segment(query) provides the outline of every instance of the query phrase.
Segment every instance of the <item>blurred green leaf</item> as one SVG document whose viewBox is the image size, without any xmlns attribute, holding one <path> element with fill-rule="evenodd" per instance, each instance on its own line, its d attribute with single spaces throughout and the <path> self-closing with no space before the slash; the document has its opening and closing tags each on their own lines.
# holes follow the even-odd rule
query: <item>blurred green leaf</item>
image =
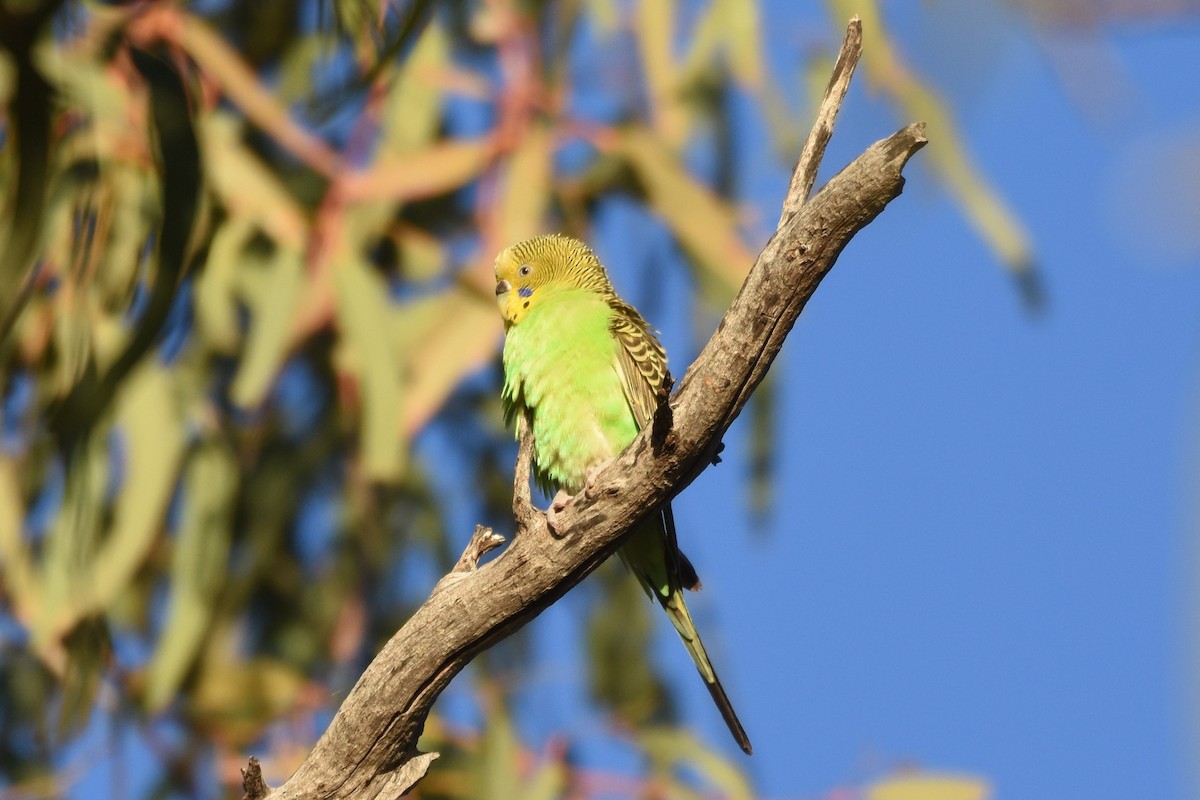
<svg viewBox="0 0 1200 800">
<path fill-rule="evenodd" d="M 552 142 L 550 133 L 545 125 L 536 124 L 524 133 L 520 143 L 508 162 L 498 209 L 498 237 L 503 246 L 528 238 L 542 232 L 549 196 L 552 174 L 551 150 Z"/>
<path fill-rule="evenodd" d="M 399 74 L 393 81 L 384 106 L 380 154 L 398 155 L 419 149 L 433 140 L 440 124 L 441 94 L 432 79 L 446 64 L 449 54 L 449 44 L 446 34 L 437 22 L 432 22 L 425 27 L 411 53 L 400 68 Z"/>
<path fill-rule="evenodd" d="M 74 725 L 84 721 L 106 659 L 108 636 L 100 616 L 130 581 L 150 549 L 173 489 L 182 443 L 174 413 L 169 376 L 161 366 L 148 365 L 132 373 L 118 397 L 116 424 L 124 439 L 121 489 L 115 499 L 111 527 L 100 537 L 109 471 L 109 441 L 96 430 L 68 463 L 65 495 L 43 558 L 42 603 L 34 635 L 35 645 L 47 663 L 63 670 L 65 692 L 62 713 L 63 725 Z"/>
<path fill-rule="evenodd" d="M 251 283 L 248 275 L 242 294 L 252 310 L 252 318 L 242 361 L 230 390 L 230 398 L 238 406 L 249 409 L 261 406 L 289 352 L 296 310 L 305 282 L 303 255 L 296 251 L 278 245 L 266 260 L 260 280 Z"/>
<path fill-rule="evenodd" d="M 600 568 L 591 582 L 604 594 L 602 600 L 593 605 L 587 624 L 587 660 L 592 698 L 613 711 L 623 721 L 635 727 L 641 726 L 662 715 L 665 700 L 663 688 L 652 667 L 649 654 L 652 650 L 654 627 L 652 613 L 654 609 L 637 582 L 627 572 L 612 563 Z"/>
<path fill-rule="evenodd" d="M 687 39 L 688 51 L 680 67 L 680 84 L 684 85 L 701 80 L 713 70 L 713 63 L 718 53 L 727 30 L 726 9 L 727 4 L 722 0 L 714 0 L 701 10 L 699 18 Z"/>
<path fill-rule="evenodd" d="M 754 93 L 761 91 L 764 85 L 763 48 L 759 7 L 757 3 L 738 0 L 713 0 L 703 11 L 690 36 L 690 48 L 681 71 L 684 84 L 701 78 L 704 73 L 713 69 L 718 52 L 723 50 L 734 78 L 748 91 Z"/>
<path fill-rule="evenodd" d="M 363 410 L 359 437 L 364 474 L 370 479 L 387 482 L 397 482 L 403 473 L 407 441 L 400 423 L 403 414 L 401 382 L 397 366 L 399 360 L 392 347 L 392 341 L 385 334 L 389 326 L 390 309 L 386 285 L 367 264 L 351 256 L 336 266 L 334 274 L 339 325 L 344 335 L 348 371 L 357 376 Z"/>
<path fill-rule="evenodd" d="M 228 656 L 219 648 L 209 648 L 209 655 L 200 665 L 194 688 L 188 698 L 187 713 L 198 724 L 220 732 L 223 738 L 235 746 L 246 745 L 261 735 L 264 726 L 294 706 L 306 684 L 304 677 L 293 668 L 275 659 L 262 657 L 247 660 Z"/>
<path fill-rule="evenodd" d="M 673 0 L 645 0 L 636 5 L 638 42 L 651 109 L 653 128 L 670 149 L 680 146 L 687 134 L 689 125 L 682 99 L 673 49 L 676 39 L 674 19 L 677 7 Z"/>
<path fill-rule="evenodd" d="M 88 615 L 78 620 L 61 639 L 66 653 L 65 666 L 61 679 L 63 686 L 57 721 L 60 735 L 65 735 L 84 727 L 90 718 L 100 685 L 107 672 L 112 655 L 112 645 L 106 620 L 98 615 Z"/>
<path fill-rule="evenodd" d="M 486 702 L 486 714 L 480 753 L 475 768 L 475 789 L 473 796 L 481 798 L 517 798 L 523 796 L 519 774 L 520 746 L 507 708 L 494 684 L 490 683 L 485 685 Z"/>
<path fill-rule="evenodd" d="M 563 797 L 567 790 L 569 768 L 562 757 L 553 757 L 544 761 L 528 780 L 525 784 L 519 796 L 525 800 L 556 800 Z"/>
<path fill-rule="evenodd" d="M 22 538 L 23 520 L 25 511 L 17 477 L 19 466 L 16 458 L 0 452 L 0 575 L 4 576 L 2 582 L 12 606 L 12 611 L 17 620 L 26 625 L 31 624 L 40 601 L 40 586 L 34 567 L 30 549 Z"/>
<path fill-rule="evenodd" d="M 61 103 L 84 113 L 91 127 L 88 145 L 95 152 L 109 156 L 114 155 L 119 141 L 130 141 L 128 107 L 130 88 L 112 72 L 97 68 L 94 53 L 81 48 L 73 49 L 41 47 L 35 50 L 34 57 L 39 69 L 52 81 Z"/>
<path fill-rule="evenodd" d="M 126 587 L 144 561 L 161 528 L 162 521 L 175 486 L 184 448 L 184 432 L 170 370 L 150 359 L 131 374 L 116 397 L 116 423 L 123 439 L 123 481 L 115 502 L 111 527 L 97 552 L 93 568 L 94 596 L 90 608 L 101 612 Z"/>
<path fill-rule="evenodd" d="M 985 800 L 991 794 L 988 783 L 975 777 L 913 773 L 893 776 L 868 786 L 865 795 L 867 800 Z"/>
<path fill-rule="evenodd" d="M 764 48 L 762 38 L 760 9 L 758 3 L 738 0 L 719 0 L 718 4 L 721 8 L 731 68 L 735 77 L 748 91 L 755 93 L 762 89 L 764 78 L 764 69 L 762 55 Z"/>
<path fill-rule="evenodd" d="M 808 123 L 798 139 L 792 153 L 799 153 L 803 146 L 805 130 L 811 126 L 811 121 L 815 119 L 829 84 L 829 79 L 836 62 L 833 52 L 822 54 L 812 59 L 807 63 L 802 76 L 803 98 L 805 109 L 805 119 Z"/>
<path fill-rule="evenodd" d="M 318 32 L 294 39 L 280 59 L 278 89 L 279 96 L 288 103 L 311 99 L 314 76 L 327 66 L 327 62 L 336 49 L 337 41 L 335 36 L 322 32 Z"/>
<path fill-rule="evenodd" d="M 862 17 L 863 41 L 863 67 L 869 81 L 885 90 L 901 108 L 904 118 L 924 121 L 930 145 L 927 150 L 936 174 L 958 202 L 963 212 L 1002 262 L 1022 279 L 1024 287 L 1030 287 L 1029 274 L 1033 267 L 1032 248 L 1025 230 L 967 153 L 966 143 L 958 130 L 951 111 L 935 91 L 917 77 L 900 58 L 887 31 L 877 2 L 853 3 L 848 0 L 827 0 L 835 19 L 847 19 L 852 13 Z M 1026 300 L 1037 302 L 1032 292 L 1026 289 Z"/>
<path fill-rule="evenodd" d="M 250 152 L 241 141 L 241 124 L 227 112 L 213 112 L 200 119 L 199 132 L 206 154 L 206 178 L 226 209 L 230 217 L 241 221 L 243 225 L 252 223 L 280 246 L 299 251 L 306 243 L 309 225 L 296 200 L 275 174 L 257 157 Z"/>
<path fill-rule="evenodd" d="M 652 210 L 665 221 L 694 262 L 712 279 L 722 285 L 729 296 L 738 288 L 755 260 L 754 254 L 746 246 L 738 230 L 735 214 L 718 196 L 688 173 L 660 139 L 650 131 L 632 124 L 622 131 L 619 150 L 630 162 L 643 186 Z"/>
<path fill-rule="evenodd" d="M 230 545 L 232 501 L 237 489 L 237 464 L 220 441 L 211 440 L 202 444 L 190 458 L 183 479 L 183 506 L 172 557 L 170 593 L 165 622 L 149 666 L 145 702 L 148 711 L 158 712 L 171 701 L 195 659 L 207 630 L 224 581 Z"/>
<path fill-rule="evenodd" d="M 395 233 L 399 260 L 404 277 L 415 282 L 427 281 L 443 273 L 447 265 L 447 255 L 441 242 L 434 236 L 411 226 L 398 227 Z"/>
<path fill-rule="evenodd" d="M 603 37 L 608 37 L 616 30 L 618 23 L 618 10 L 615 0 L 585 0 L 589 14 L 595 22 L 599 33 Z"/>
<path fill-rule="evenodd" d="M 761 529 L 766 515 L 770 509 L 774 495 L 777 454 L 779 443 L 778 430 L 777 397 L 778 391 L 776 373 L 772 372 L 767 374 L 751 398 L 748 416 L 750 424 L 748 451 L 747 503 L 752 526 Z"/>
<path fill-rule="evenodd" d="M 108 467 L 106 444 L 102 437 L 95 437 L 77 456 L 66 476 L 62 505 L 48 539 L 42 561 L 42 584 L 40 614 L 33 632 L 36 647 L 50 665 L 59 662 L 62 637 L 95 607 L 94 557 L 99 544 Z"/>
<path fill-rule="evenodd" d="M 754 793 L 748 780 L 734 763 L 706 745 L 691 734 L 679 729 L 658 728 L 644 733 L 639 737 L 652 759 L 662 762 L 674 770 L 687 767 L 696 771 L 704 781 L 706 786 L 716 791 L 729 800 L 753 800 Z"/>
<path fill-rule="evenodd" d="M 236 355 L 241 337 L 238 320 L 237 295 L 239 268 L 256 269 L 254 262 L 263 260 L 257 256 L 249 256 L 244 252 L 254 233 L 252 223 L 243 216 L 233 216 L 218 226 L 212 238 L 203 271 L 197 276 L 195 290 L 195 310 L 197 327 L 209 347 L 217 352 Z"/>
<path fill-rule="evenodd" d="M 6 338 L 28 297 L 29 277 L 34 266 L 43 228 L 45 197 L 51 158 L 53 92 L 34 56 L 36 45 L 57 4 L 46 3 L 39 6 L 10 9 L 0 33 L 0 41 L 15 75 L 7 111 L 6 138 L 9 150 L 18 154 L 12 163 L 14 186 L 0 195 L 4 211 L 0 218 L 0 341 Z"/>
<path fill-rule="evenodd" d="M 376 7 L 367 0 L 333 0 L 330 4 L 335 13 L 338 26 L 342 33 L 355 42 L 357 54 L 360 58 L 369 57 L 374 53 L 370 46 L 372 35 L 377 26 Z"/>
<path fill-rule="evenodd" d="M 86 306 L 86 299 L 73 292 L 64 292 L 62 296 L 54 299 L 56 313 L 53 319 L 53 342 L 58 356 L 54 377 L 56 394 L 65 394 L 77 384 L 88 368 L 92 355 L 91 329 L 89 315 L 76 311 L 81 306 Z"/>
<path fill-rule="evenodd" d="M 441 294 L 400 306 L 389 321 L 398 352 L 406 362 L 406 402 L 403 419 L 406 432 L 411 436 L 432 417 L 463 378 L 492 360 L 502 336 L 500 316 L 495 304 L 460 286 L 456 286 Z"/>
<path fill-rule="evenodd" d="M 124 308 L 132 299 L 141 259 L 141 253 L 146 244 L 153 222 L 151 209 L 156 203 L 157 188 L 154 181 L 142 170 L 128 163 L 112 163 L 102 167 L 101 180 L 106 190 L 110 214 L 107 224 L 101 227 L 107 232 L 102 262 L 96 267 L 96 279 L 106 305 L 111 308 Z"/>
</svg>

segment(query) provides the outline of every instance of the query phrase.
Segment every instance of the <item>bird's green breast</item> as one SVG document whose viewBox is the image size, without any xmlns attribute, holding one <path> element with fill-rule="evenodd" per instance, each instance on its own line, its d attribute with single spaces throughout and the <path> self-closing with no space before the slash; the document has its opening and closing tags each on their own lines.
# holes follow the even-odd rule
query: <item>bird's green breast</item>
<svg viewBox="0 0 1200 800">
<path fill-rule="evenodd" d="M 582 488 L 588 469 L 618 454 L 638 433 L 617 369 L 616 342 L 609 330 L 613 311 L 601 297 L 585 290 L 561 290 L 546 296 L 519 323 L 508 330 L 504 348 L 505 396 L 522 402 L 532 409 L 536 467 L 549 481 L 573 495 Z"/>
</svg>

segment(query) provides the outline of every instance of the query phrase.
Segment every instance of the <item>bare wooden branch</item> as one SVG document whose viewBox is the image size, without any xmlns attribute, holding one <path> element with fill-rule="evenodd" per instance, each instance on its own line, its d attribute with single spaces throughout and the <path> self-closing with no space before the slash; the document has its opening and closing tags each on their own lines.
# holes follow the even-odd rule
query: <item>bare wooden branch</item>
<svg viewBox="0 0 1200 800">
<path fill-rule="evenodd" d="M 518 456 L 514 472 L 513 513 L 519 530 L 528 524 L 534 510 L 531 504 L 530 476 L 531 476 L 534 445 L 532 415 L 527 407 L 517 422 Z"/>
<path fill-rule="evenodd" d="M 440 580 L 433 590 L 433 595 L 477 569 L 482 556 L 500 546 L 506 541 L 505 537 L 482 525 L 477 525 L 471 540 L 451 571 Z"/>
<path fill-rule="evenodd" d="M 668 370 L 656 393 L 656 408 L 652 419 L 651 430 L 651 443 L 656 454 L 669 447 L 673 447 L 672 435 L 674 422 L 673 417 L 673 411 L 670 404 L 670 394 L 674 386 L 674 380 Z"/>
<path fill-rule="evenodd" d="M 270 791 L 263 778 L 260 762 L 254 757 L 250 757 L 247 768 L 241 771 L 243 779 L 243 795 L 242 800 L 260 800 L 266 797 Z"/>
<path fill-rule="evenodd" d="M 424 774 L 433 755 L 419 753 L 416 744 L 432 704 L 451 680 L 474 656 L 532 620 L 610 556 L 641 517 L 681 491 L 714 459 L 722 437 L 763 377 L 802 309 L 850 239 L 900 194 L 904 182 L 901 172 L 908 159 L 925 144 L 922 125 L 916 123 L 871 146 L 806 203 L 811 181 L 799 173 L 814 172 L 828 135 L 817 135 L 811 158 L 802 157 L 784 205 L 786 213 L 711 340 L 687 372 L 671 400 L 670 447 L 652 447 L 652 429 L 647 429 L 608 467 L 595 477 L 593 492 L 580 496 L 557 516 L 560 539 L 550 535 L 543 515 L 529 507 L 528 479 L 532 446 L 529 419 L 520 420 L 521 446 L 513 495 L 518 534 L 498 559 L 443 583 L 384 647 L 360 679 L 305 762 L 284 785 L 268 793 L 273 800 L 300 798 L 397 798 Z M 838 70 L 848 75 L 857 56 L 856 22 L 852 22 Z"/>
<path fill-rule="evenodd" d="M 861 54 L 862 32 L 860 17 L 854 16 L 850 21 L 828 85 L 811 130 L 807 138 L 792 177 L 788 193 L 782 206 L 780 226 L 807 201 L 842 104 Z"/>
</svg>

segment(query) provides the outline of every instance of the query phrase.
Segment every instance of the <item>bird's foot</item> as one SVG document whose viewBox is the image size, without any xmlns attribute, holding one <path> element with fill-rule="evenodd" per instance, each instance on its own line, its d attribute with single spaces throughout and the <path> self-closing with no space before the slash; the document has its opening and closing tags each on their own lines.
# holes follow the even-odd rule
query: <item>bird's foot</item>
<svg viewBox="0 0 1200 800">
<path fill-rule="evenodd" d="M 563 511 L 580 495 L 589 500 L 594 497 L 594 491 L 597 475 L 606 467 L 613 462 L 611 458 L 588 469 L 585 479 L 583 488 L 579 494 L 571 495 L 561 489 L 555 495 L 545 513 L 547 525 L 552 535 L 561 539 L 563 535 L 561 531 L 558 515 Z"/>
<path fill-rule="evenodd" d="M 558 514 L 565 510 L 574 499 L 574 496 L 567 494 L 564 490 L 559 490 L 552 500 L 550 505 L 545 513 L 547 525 L 552 535 L 556 538 L 562 538 L 557 518 Z"/>
<path fill-rule="evenodd" d="M 588 469 L 585 477 L 585 481 L 583 491 L 583 495 L 589 499 L 595 496 L 594 490 L 598 475 L 606 468 L 614 462 L 615 458 L 610 458 Z"/>
</svg>

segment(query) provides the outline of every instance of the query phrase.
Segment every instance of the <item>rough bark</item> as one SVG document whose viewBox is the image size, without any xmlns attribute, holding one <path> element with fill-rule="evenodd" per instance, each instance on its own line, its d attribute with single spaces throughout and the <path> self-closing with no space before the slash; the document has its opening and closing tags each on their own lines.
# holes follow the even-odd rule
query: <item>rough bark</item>
<svg viewBox="0 0 1200 800">
<path fill-rule="evenodd" d="M 861 31 L 857 19 L 851 21 L 818 121 L 798 163 L 777 232 L 766 245 L 717 330 L 654 422 L 596 479 L 593 488 L 558 515 L 560 537 L 551 535 L 543 514 L 529 504 L 530 441 L 524 419 L 514 486 L 515 538 L 498 559 L 478 567 L 478 557 L 504 541 L 490 530 L 480 526 L 455 570 L 440 581 L 428 599 L 383 648 L 345 700 L 334 720 L 296 773 L 278 789 L 247 780 L 245 798 L 397 798 L 422 777 L 437 754 L 420 754 L 415 746 L 432 704 L 452 678 L 476 655 L 531 621 L 611 555 L 642 516 L 674 497 L 711 463 L 723 436 L 763 377 L 803 308 L 852 236 L 873 220 L 902 190 L 904 164 L 925 142 L 922 124 L 913 124 L 868 148 L 810 200 L 806 199 L 858 56 Z M 252 764 L 248 777 L 258 777 L 257 764 Z"/>
</svg>

